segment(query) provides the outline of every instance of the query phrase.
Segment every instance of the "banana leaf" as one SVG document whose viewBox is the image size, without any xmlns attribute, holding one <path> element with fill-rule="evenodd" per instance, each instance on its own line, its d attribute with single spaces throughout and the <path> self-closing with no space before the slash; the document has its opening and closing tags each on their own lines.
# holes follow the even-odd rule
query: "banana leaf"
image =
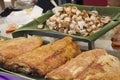
<svg viewBox="0 0 120 80">
<path fill-rule="evenodd" d="M 101 29 L 95 33 L 89 36 L 85 37 L 77 35 L 71 35 L 59 32 L 52 30 L 46 29 L 48 28 L 44 29 L 39 29 L 37 26 L 40 24 L 45 24 L 45 21 L 54 14 L 53 13 L 52 11 L 49 11 L 40 17 L 27 24 L 22 26 L 22 27 L 18 29 L 14 32 L 13 31 L 13 35 L 12 33 L 13 37 L 24 36 L 27 34 L 31 34 L 32 35 L 37 34 L 42 36 L 42 35 L 55 37 L 64 36 L 68 36 L 66 35 L 71 36 L 74 38 L 78 40 L 87 41 L 94 41 L 99 38 L 99 37 L 103 35 L 107 32 L 115 27 L 119 24 L 120 24 L 120 8 L 118 7 L 102 7 L 90 6 L 86 6 L 74 4 L 64 4 L 66 5 L 61 5 L 63 6 L 67 5 L 68 6 L 76 6 L 78 9 L 83 10 L 83 9 L 86 10 L 90 10 L 90 11 L 94 10 L 98 11 L 100 15 L 106 15 L 111 17 L 112 19 L 112 21 L 107 24 Z"/>
</svg>

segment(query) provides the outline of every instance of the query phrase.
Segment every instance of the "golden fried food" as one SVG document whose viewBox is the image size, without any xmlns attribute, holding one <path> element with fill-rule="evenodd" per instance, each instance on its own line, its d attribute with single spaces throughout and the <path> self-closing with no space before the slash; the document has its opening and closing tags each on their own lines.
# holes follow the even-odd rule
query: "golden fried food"
<svg viewBox="0 0 120 80">
<path fill-rule="evenodd" d="M 16 26 L 10 26 L 6 31 L 6 33 L 10 33 L 14 32 L 17 28 Z"/>
<path fill-rule="evenodd" d="M 108 55 L 106 51 L 102 49 L 94 49 L 96 50 L 86 51 L 88 52 L 83 52 L 83 53 L 79 55 L 75 58 L 63 65 L 47 74 L 46 77 L 49 80 L 120 80 L 120 62 L 117 58 L 110 55 Z"/>
<path fill-rule="evenodd" d="M 18 57 L 11 60 L 6 63 L 5 66 L 6 69 L 11 70 L 17 72 L 25 73 L 26 74 L 37 75 L 41 76 L 46 74 L 47 73 L 60 66 L 72 58 L 76 56 L 81 52 L 79 46 L 75 43 L 73 42 L 71 37 L 66 37 L 64 38 L 49 44 L 45 45 L 25 54 L 18 56 Z"/>
<path fill-rule="evenodd" d="M 112 47 L 120 47 L 120 29 L 118 29 L 112 37 L 111 39 L 112 43 Z"/>
<path fill-rule="evenodd" d="M 0 62 L 1 64 L 5 62 L 5 60 L 14 58 L 29 51 L 31 51 L 36 48 L 40 46 L 41 46 L 42 42 L 43 42 L 41 38 L 40 37 L 36 37 L 34 36 L 29 38 L 21 37 L 12 39 L 8 40 L 7 40 L 0 42 Z"/>
<path fill-rule="evenodd" d="M 111 21 L 111 17 L 110 16 L 106 16 L 100 15 L 100 13 L 96 10 L 88 11 L 90 10 L 80 10 L 75 6 L 64 6 L 59 8 L 55 11 L 55 12 L 53 16 L 52 16 L 48 19 L 46 20 L 46 24 L 50 30 L 51 29 L 54 30 L 68 34 L 76 34 L 82 36 L 89 36 L 100 30 L 102 28 L 108 23 Z"/>
</svg>

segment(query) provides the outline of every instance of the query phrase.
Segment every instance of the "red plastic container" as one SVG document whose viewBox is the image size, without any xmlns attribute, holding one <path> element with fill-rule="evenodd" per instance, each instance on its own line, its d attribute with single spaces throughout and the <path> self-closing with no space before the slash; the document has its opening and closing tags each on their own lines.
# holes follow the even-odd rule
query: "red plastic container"
<svg viewBox="0 0 120 80">
<path fill-rule="evenodd" d="M 107 5 L 107 0 L 83 0 L 83 4 L 85 5 L 98 6 L 107 6 L 108 4 Z"/>
</svg>

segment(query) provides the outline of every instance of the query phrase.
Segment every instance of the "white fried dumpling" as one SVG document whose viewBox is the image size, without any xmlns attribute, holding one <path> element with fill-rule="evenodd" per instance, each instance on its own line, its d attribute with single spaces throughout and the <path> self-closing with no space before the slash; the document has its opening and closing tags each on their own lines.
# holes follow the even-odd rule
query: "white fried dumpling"
<svg viewBox="0 0 120 80">
<path fill-rule="evenodd" d="M 58 6 L 54 8 L 53 7 L 52 12 L 55 14 L 59 12 L 63 11 L 63 7 L 60 7 Z"/>
</svg>

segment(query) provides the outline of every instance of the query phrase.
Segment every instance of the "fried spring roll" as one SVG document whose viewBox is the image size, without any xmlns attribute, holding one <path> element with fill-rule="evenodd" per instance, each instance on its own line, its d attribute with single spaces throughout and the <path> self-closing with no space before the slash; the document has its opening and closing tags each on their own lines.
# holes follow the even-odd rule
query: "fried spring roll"
<svg viewBox="0 0 120 80">
<path fill-rule="evenodd" d="M 36 36 L 34 36 L 29 38 L 21 37 L 12 39 L 3 41 L 0 43 L 0 64 L 2 64 L 7 60 L 14 58 L 20 55 L 28 52 L 31 51 L 36 48 L 42 45 L 42 41 L 43 42 L 41 38 Z"/>
<path fill-rule="evenodd" d="M 45 76 L 47 80 L 119 80 L 120 78 L 120 61 L 114 57 L 107 54 L 106 55 L 106 51 L 101 49 L 97 49 L 93 50 L 85 52 L 82 53 L 75 58 L 65 64 L 54 70 L 49 73 Z"/>
<path fill-rule="evenodd" d="M 85 52 L 82 53 L 75 58 L 71 60 L 65 64 L 54 70 L 47 74 L 46 77 L 48 80 L 73 80 L 76 75 L 81 74 L 83 73 L 81 72 L 84 72 L 95 60 L 96 59 L 100 56 L 104 55 L 107 53 L 103 50 L 95 49 L 97 50 L 93 50 Z"/>
<path fill-rule="evenodd" d="M 75 78 L 75 80 L 79 80 L 77 79 L 83 80 L 87 80 L 85 79 L 92 80 L 120 80 L 120 63 L 119 59 L 118 59 L 115 57 L 111 55 L 104 55 L 106 56 L 101 56 L 96 62 L 91 65 L 91 67 L 90 67 L 82 74 L 77 75 Z"/>
<path fill-rule="evenodd" d="M 80 52 L 80 47 L 75 43 L 73 42 L 71 37 L 66 37 L 64 38 L 59 40 L 52 43 L 48 44 L 36 49 L 35 50 L 25 54 L 21 55 L 14 59 L 13 59 L 6 63 L 5 68 L 12 71 L 19 72 L 31 75 L 37 75 L 42 76 L 49 72 L 65 63 L 65 62 L 78 55 L 81 51 Z"/>
</svg>

